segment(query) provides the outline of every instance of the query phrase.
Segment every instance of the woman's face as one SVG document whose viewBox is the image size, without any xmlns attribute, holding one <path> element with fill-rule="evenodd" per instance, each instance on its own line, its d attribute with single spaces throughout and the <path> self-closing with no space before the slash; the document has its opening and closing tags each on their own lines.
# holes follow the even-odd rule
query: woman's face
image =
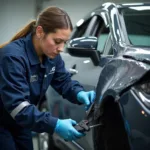
<svg viewBox="0 0 150 150">
<path fill-rule="evenodd" d="M 55 33 L 50 33 L 46 35 L 44 35 L 44 36 L 40 41 L 40 48 L 43 54 L 44 54 L 50 58 L 52 59 L 56 57 L 60 52 L 62 52 L 66 43 L 69 39 L 71 32 L 71 30 L 69 29 L 57 29 Z"/>
</svg>

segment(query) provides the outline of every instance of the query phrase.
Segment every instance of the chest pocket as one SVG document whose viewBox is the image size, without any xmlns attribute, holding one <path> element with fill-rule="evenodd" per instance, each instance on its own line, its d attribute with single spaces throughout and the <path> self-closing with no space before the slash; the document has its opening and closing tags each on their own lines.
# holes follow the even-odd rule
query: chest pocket
<svg viewBox="0 0 150 150">
<path fill-rule="evenodd" d="M 52 79 L 55 72 L 55 66 L 50 66 L 46 68 L 42 68 L 37 66 L 38 67 L 31 68 L 30 77 L 29 76 L 30 92 L 30 101 L 35 104 L 45 95 L 46 91 L 48 88 L 50 84 Z"/>
<path fill-rule="evenodd" d="M 46 71 L 41 68 L 37 66 L 35 66 L 31 68 L 30 71 L 29 77 L 30 93 L 30 99 L 31 103 L 34 103 L 35 104 L 38 100 L 41 94 L 42 84 L 43 84 L 44 72 L 44 71 Z"/>
</svg>

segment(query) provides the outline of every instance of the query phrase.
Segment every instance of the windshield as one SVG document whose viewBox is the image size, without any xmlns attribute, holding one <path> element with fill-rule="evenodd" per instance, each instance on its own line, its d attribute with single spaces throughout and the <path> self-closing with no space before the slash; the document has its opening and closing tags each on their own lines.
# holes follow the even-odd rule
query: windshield
<svg viewBox="0 0 150 150">
<path fill-rule="evenodd" d="M 130 7 L 122 10 L 122 12 L 124 19 L 128 36 L 129 40 L 132 45 L 141 46 L 150 46 L 150 6 L 139 6 L 137 7 Z"/>
</svg>

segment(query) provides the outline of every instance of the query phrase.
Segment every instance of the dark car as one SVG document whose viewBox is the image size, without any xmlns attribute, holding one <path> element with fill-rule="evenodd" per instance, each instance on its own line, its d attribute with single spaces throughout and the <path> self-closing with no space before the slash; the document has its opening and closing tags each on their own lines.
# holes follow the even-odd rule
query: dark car
<svg viewBox="0 0 150 150">
<path fill-rule="evenodd" d="M 55 116 L 62 118 L 71 118 L 79 122 L 84 119 L 88 120 L 90 125 L 102 124 L 92 129 L 88 132 L 86 132 L 86 136 L 76 141 L 67 142 L 55 134 L 52 137 L 45 133 L 39 135 L 39 141 L 40 149 L 56 149 L 56 147 L 62 150 L 112 150 L 150 150 L 150 3 L 115 4 L 113 3 L 105 3 L 91 12 L 82 19 L 78 21 L 73 31 L 69 42 L 66 47 L 66 51 L 62 54 L 66 67 L 71 74 L 73 80 L 77 80 L 84 86 L 85 90 L 96 90 L 96 100 L 86 113 L 84 107 L 73 104 L 64 99 L 50 87 L 49 88 L 46 95 L 47 101 L 40 104 L 39 109 L 49 111 Z"/>
</svg>

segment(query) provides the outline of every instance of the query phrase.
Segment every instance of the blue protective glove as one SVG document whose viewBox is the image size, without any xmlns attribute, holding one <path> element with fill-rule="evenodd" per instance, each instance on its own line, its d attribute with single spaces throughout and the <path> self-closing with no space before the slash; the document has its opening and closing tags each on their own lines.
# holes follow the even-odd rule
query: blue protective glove
<svg viewBox="0 0 150 150">
<path fill-rule="evenodd" d="M 91 105 L 94 101 L 96 96 L 96 95 L 95 91 L 91 91 L 87 92 L 83 91 L 80 91 L 77 95 L 77 100 L 82 103 L 86 105 L 85 107 L 86 111 Z"/>
<path fill-rule="evenodd" d="M 81 133 L 76 130 L 73 126 L 75 126 L 77 124 L 76 121 L 75 121 L 71 119 L 67 119 L 61 120 L 63 119 L 58 119 L 55 129 L 55 133 L 56 133 L 62 138 L 68 141 L 76 140 L 77 139 L 83 137 L 81 136 L 85 136 L 85 133 Z"/>
</svg>

